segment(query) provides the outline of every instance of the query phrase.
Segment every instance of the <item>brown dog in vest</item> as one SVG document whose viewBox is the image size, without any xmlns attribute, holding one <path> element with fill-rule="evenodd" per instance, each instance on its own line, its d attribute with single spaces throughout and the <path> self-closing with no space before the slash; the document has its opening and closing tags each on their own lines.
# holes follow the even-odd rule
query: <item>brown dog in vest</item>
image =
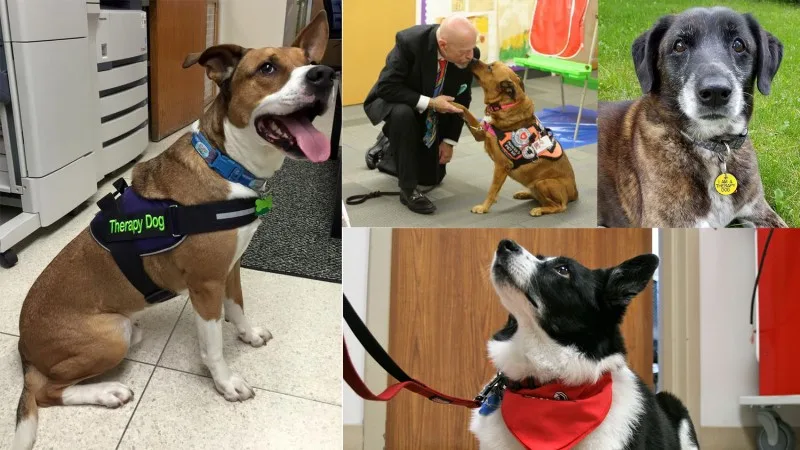
<svg viewBox="0 0 800 450">
<path fill-rule="evenodd" d="M 143 295 L 126 279 L 109 252 L 95 242 L 87 228 L 71 241 L 44 270 L 28 293 L 21 309 L 19 350 L 24 370 L 24 384 L 17 413 L 17 427 L 13 449 L 31 448 L 35 442 L 38 406 L 89 404 L 117 408 L 133 398 L 131 389 L 119 382 L 76 384 L 109 371 L 121 362 L 131 346 L 141 341 L 141 331 L 135 326 L 132 315 L 148 306 Z M 280 168 L 286 156 L 318 162 L 329 158 L 330 141 L 310 124 L 314 117 L 324 112 L 331 93 L 335 72 L 330 68 L 313 64 L 322 59 L 328 39 L 328 26 L 324 10 L 298 36 L 292 47 L 247 49 L 234 45 L 218 45 L 187 57 L 183 67 L 199 63 L 221 91 L 199 122 L 199 130 L 211 144 L 259 178 L 269 178 Z M 257 220 L 241 228 L 187 236 L 180 245 L 166 252 L 142 257 L 147 274 L 157 285 L 176 293 L 188 293 L 195 312 L 202 359 L 210 372 L 217 390 L 230 402 L 252 398 L 255 393 L 245 380 L 231 371 L 223 357 L 222 321 L 227 318 L 237 329 L 241 340 L 255 347 L 263 346 L 273 336 L 265 329 L 251 326 L 243 314 L 243 297 L 240 276 L 240 258 L 261 221 Z M 257 198 L 259 193 L 241 184 L 230 182 L 211 169 L 194 148 L 187 133 L 159 156 L 134 166 L 131 186 L 140 196 L 152 199 L 171 199 L 182 205 L 194 205 L 237 198 Z"/>
<path fill-rule="evenodd" d="M 507 177 L 510 177 L 527 188 L 514 194 L 514 198 L 522 200 L 534 199 L 541 205 L 531 209 L 530 216 L 559 213 L 565 211 L 568 203 L 577 199 L 578 195 L 573 169 L 560 144 L 552 137 L 543 132 L 544 128 L 535 115 L 533 101 L 525 94 L 522 80 L 506 65 L 499 61 L 488 65 L 476 59 L 471 65 L 471 69 L 484 91 L 487 116 L 481 124 L 467 108 L 457 104 L 464 112 L 464 118 L 474 139 L 484 142 L 485 150 L 494 163 L 493 179 L 486 198 L 482 204 L 474 206 L 471 211 L 479 214 L 488 213 Z M 550 148 L 534 148 L 534 142 L 551 142 Z M 511 145 L 515 139 L 524 144 L 517 146 Z M 525 146 L 526 140 L 530 146 Z"/>
</svg>

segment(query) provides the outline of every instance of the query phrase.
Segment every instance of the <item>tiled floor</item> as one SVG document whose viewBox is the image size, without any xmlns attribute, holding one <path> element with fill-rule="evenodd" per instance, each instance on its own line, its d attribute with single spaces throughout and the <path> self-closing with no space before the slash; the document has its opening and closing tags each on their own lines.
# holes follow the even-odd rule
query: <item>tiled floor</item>
<svg viewBox="0 0 800 450">
<path fill-rule="evenodd" d="M 428 195 L 438 208 L 433 215 L 415 214 L 402 205 L 396 196 L 372 199 L 361 205 L 347 206 L 347 212 L 352 226 L 441 227 L 596 227 L 596 201 L 597 159 L 596 144 L 566 150 L 575 172 L 580 196 L 579 200 L 569 204 L 567 212 L 532 218 L 528 213 L 535 203 L 511 199 L 513 193 L 521 189 L 521 185 L 510 179 L 505 182 L 497 201 L 488 214 L 472 214 L 470 209 L 484 200 L 492 177 L 492 164 L 484 150 L 482 142 L 476 142 L 464 127 L 452 161 L 447 168 L 447 175 L 443 183 Z M 364 158 L 365 150 L 374 144 L 379 128 L 371 125 L 363 111 L 362 105 L 346 106 L 343 112 L 343 197 L 377 190 L 398 191 L 396 178 L 366 168 Z M 554 76 L 527 80 L 526 92 L 534 100 L 536 111 L 561 106 L 559 79 Z M 475 86 L 470 109 L 476 117 L 484 117 L 483 90 Z M 564 87 L 566 104 L 579 105 L 582 89 L 568 85 Z M 587 90 L 585 106 L 597 110 L 597 91 Z"/>
<path fill-rule="evenodd" d="M 200 360 L 192 307 L 185 296 L 147 309 L 138 319 L 144 338 L 117 369 L 103 376 L 103 380 L 121 381 L 133 389 L 135 399 L 115 411 L 94 405 L 41 408 L 36 449 L 193 448 L 312 449 L 339 448 L 341 444 L 341 355 L 340 285 L 331 283 L 242 269 L 245 309 L 252 325 L 269 328 L 274 337 L 265 347 L 253 348 L 239 341 L 231 324 L 224 325 L 225 357 L 230 366 L 256 389 L 256 397 L 241 403 L 230 403 L 217 393 L 207 370 Z M 17 246 L 19 264 L 11 269 L 0 269 L 0 382 L 0 446 L 7 449 L 13 437 L 16 408 L 22 385 L 22 372 L 17 351 L 19 310 L 29 287 L 53 257 L 86 226 L 97 210 L 94 202 L 111 189 L 111 182 L 121 175 L 129 179 L 131 166 L 127 166 L 103 181 L 97 193 L 75 217 L 67 217 Z M 171 144 L 180 133 L 159 143 L 152 143 L 142 158 L 151 158 Z M 324 117 L 317 126 L 322 130 L 330 130 L 330 117 Z"/>
</svg>

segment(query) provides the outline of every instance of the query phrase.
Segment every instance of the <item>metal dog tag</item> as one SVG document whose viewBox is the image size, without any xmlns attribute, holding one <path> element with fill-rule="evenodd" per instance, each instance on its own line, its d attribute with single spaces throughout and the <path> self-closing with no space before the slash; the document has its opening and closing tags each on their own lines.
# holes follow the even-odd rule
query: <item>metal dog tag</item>
<svg viewBox="0 0 800 450">
<path fill-rule="evenodd" d="M 727 142 L 723 142 L 726 148 L 726 154 L 718 154 L 721 174 L 716 178 L 714 183 L 716 191 L 720 194 L 725 196 L 733 194 L 736 190 L 738 186 L 738 181 L 735 176 L 727 172 L 727 166 L 726 161 L 731 152 L 730 147 Z"/>
<path fill-rule="evenodd" d="M 738 182 L 735 176 L 729 173 L 721 173 L 716 179 L 714 183 L 716 191 L 720 194 L 725 196 L 733 194 L 737 190 Z"/>
</svg>

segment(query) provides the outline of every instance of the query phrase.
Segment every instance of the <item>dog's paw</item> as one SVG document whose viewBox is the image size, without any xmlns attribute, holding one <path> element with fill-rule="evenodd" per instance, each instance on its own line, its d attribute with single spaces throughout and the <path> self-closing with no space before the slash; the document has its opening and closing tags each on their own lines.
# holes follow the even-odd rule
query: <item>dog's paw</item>
<svg viewBox="0 0 800 450">
<path fill-rule="evenodd" d="M 542 208 L 537 207 L 530 210 L 530 215 L 536 217 L 541 216 L 542 214 Z"/>
<path fill-rule="evenodd" d="M 513 199 L 521 200 L 525 200 L 532 199 L 533 197 L 530 191 L 524 190 L 523 191 L 519 191 L 517 192 L 513 195 Z"/>
<path fill-rule="evenodd" d="M 127 386 L 118 382 L 110 382 L 106 383 L 102 383 L 102 387 L 98 386 L 97 395 L 97 404 L 105 406 L 109 408 L 117 408 L 130 401 L 133 397 L 133 391 Z"/>
<path fill-rule="evenodd" d="M 477 205 L 472 208 L 470 212 L 478 214 L 483 214 L 488 213 L 489 209 L 488 207 L 484 207 L 482 203 L 481 205 Z"/>
<path fill-rule="evenodd" d="M 231 401 L 243 401 L 254 397 L 255 393 L 248 383 L 240 376 L 236 374 L 232 374 L 227 379 L 221 380 L 214 379 L 215 386 L 218 392 L 223 395 L 226 400 Z"/>
<path fill-rule="evenodd" d="M 271 333 L 267 330 L 263 328 L 259 327 L 255 327 L 250 330 L 244 333 L 239 333 L 239 339 L 246 343 L 247 343 L 254 347 L 260 347 L 266 344 L 272 337 Z"/>
</svg>

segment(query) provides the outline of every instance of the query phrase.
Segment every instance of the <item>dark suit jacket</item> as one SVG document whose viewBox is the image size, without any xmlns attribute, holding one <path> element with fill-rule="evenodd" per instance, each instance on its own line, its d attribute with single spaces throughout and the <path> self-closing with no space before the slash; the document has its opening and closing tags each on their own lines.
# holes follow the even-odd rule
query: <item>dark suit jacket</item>
<svg viewBox="0 0 800 450">
<path fill-rule="evenodd" d="M 368 94 L 364 104 L 365 112 L 374 126 L 380 123 L 391 112 L 391 103 L 400 103 L 410 105 L 415 111 L 420 95 L 432 97 L 437 73 L 437 50 L 436 31 L 440 25 L 417 25 L 396 33 L 396 44 L 387 57 L 385 66 L 382 70 L 376 83 Z M 471 101 L 471 86 L 473 75 L 469 69 L 460 69 L 452 63 L 448 63 L 441 95 L 453 96 L 456 102 L 468 107 Z M 438 139 L 450 139 L 458 141 L 463 123 L 462 118 L 456 114 L 440 114 L 438 124 Z M 480 51 L 475 47 L 475 58 L 480 58 Z M 463 93 L 459 94 L 462 86 L 467 86 Z"/>
</svg>

